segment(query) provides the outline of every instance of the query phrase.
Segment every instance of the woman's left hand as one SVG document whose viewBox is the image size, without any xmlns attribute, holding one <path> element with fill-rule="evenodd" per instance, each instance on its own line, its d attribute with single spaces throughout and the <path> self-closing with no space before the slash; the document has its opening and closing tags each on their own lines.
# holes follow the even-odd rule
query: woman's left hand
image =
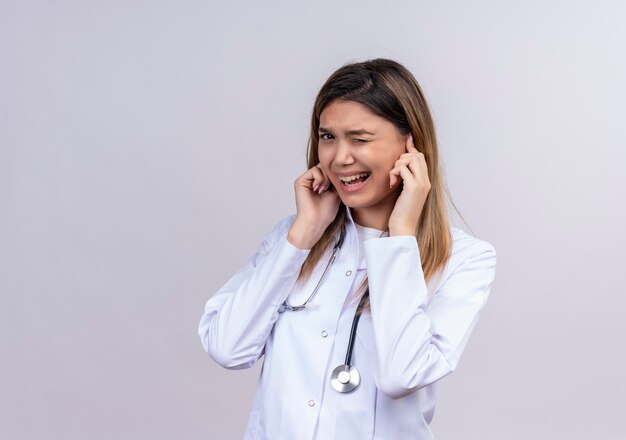
<svg viewBox="0 0 626 440">
<path fill-rule="evenodd" d="M 404 235 L 415 236 L 420 216 L 426 199 L 431 187 L 427 166 L 424 155 L 415 148 L 411 133 L 406 140 L 406 152 L 396 161 L 395 166 L 390 172 L 390 186 L 393 187 L 401 177 L 403 184 L 403 188 L 389 219 L 389 236 Z"/>
</svg>

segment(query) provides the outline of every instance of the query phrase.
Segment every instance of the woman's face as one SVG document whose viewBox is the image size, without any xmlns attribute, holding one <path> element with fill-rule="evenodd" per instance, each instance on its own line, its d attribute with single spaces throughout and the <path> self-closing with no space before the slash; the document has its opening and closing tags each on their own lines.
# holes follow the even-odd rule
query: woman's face
<svg viewBox="0 0 626 440">
<path fill-rule="evenodd" d="M 321 167 L 330 180 L 344 204 L 353 209 L 353 213 L 368 212 L 367 216 L 382 214 L 389 216 L 399 194 L 400 178 L 394 188 L 390 188 L 390 171 L 401 154 L 406 152 L 406 139 L 391 122 L 373 113 L 367 106 L 353 101 L 335 100 L 324 109 L 320 116 L 319 141 L 318 153 Z"/>
</svg>

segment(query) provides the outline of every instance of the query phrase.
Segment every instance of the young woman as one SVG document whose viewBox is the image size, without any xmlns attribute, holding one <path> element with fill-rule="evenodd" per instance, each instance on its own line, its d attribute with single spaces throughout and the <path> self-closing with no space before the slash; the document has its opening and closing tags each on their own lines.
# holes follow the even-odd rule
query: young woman
<svg viewBox="0 0 626 440">
<path fill-rule="evenodd" d="M 204 348 L 217 363 L 230 370 L 250 367 L 264 355 L 264 362 L 246 432 L 245 439 L 389 439 L 434 439 L 429 426 L 434 414 L 437 381 L 454 370 L 488 296 L 495 274 L 496 254 L 493 246 L 448 224 L 445 192 L 432 117 L 418 83 L 407 69 L 393 60 L 377 59 L 343 66 L 331 75 L 317 95 L 312 116 L 307 171 L 295 180 L 297 214 L 280 221 L 264 239 L 255 255 L 207 303 L 198 329 Z"/>
</svg>

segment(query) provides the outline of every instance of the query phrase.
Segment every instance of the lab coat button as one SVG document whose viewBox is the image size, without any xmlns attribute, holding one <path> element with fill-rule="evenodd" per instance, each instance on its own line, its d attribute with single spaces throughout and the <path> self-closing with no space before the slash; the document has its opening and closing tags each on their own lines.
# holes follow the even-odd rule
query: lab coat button
<svg viewBox="0 0 626 440">
<path fill-rule="evenodd" d="M 353 271 L 349 270 L 348 271 L 347 270 L 345 274 L 347 277 L 351 276 L 352 272 Z"/>
<path fill-rule="evenodd" d="M 324 330 L 324 331 L 321 332 L 321 336 L 324 338 L 326 338 L 328 336 L 328 332 Z"/>
<path fill-rule="evenodd" d="M 311 407 L 315 406 L 315 401 L 312 399 L 308 401 L 308 405 Z"/>
</svg>

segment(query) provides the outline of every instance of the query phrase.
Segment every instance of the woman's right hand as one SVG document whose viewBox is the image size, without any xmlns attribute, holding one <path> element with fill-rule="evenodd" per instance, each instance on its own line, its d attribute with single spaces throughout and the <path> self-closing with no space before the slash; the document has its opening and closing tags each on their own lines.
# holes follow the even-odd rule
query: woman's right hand
<svg viewBox="0 0 626 440">
<path fill-rule="evenodd" d="M 318 164 L 308 170 L 294 181 L 297 211 L 296 219 L 289 230 L 287 238 L 290 243 L 301 249 L 310 249 L 321 237 L 326 228 L 334 220 L 341 200 L 333 188 L 329 190 L 330 182 Z"/>
</svg>

